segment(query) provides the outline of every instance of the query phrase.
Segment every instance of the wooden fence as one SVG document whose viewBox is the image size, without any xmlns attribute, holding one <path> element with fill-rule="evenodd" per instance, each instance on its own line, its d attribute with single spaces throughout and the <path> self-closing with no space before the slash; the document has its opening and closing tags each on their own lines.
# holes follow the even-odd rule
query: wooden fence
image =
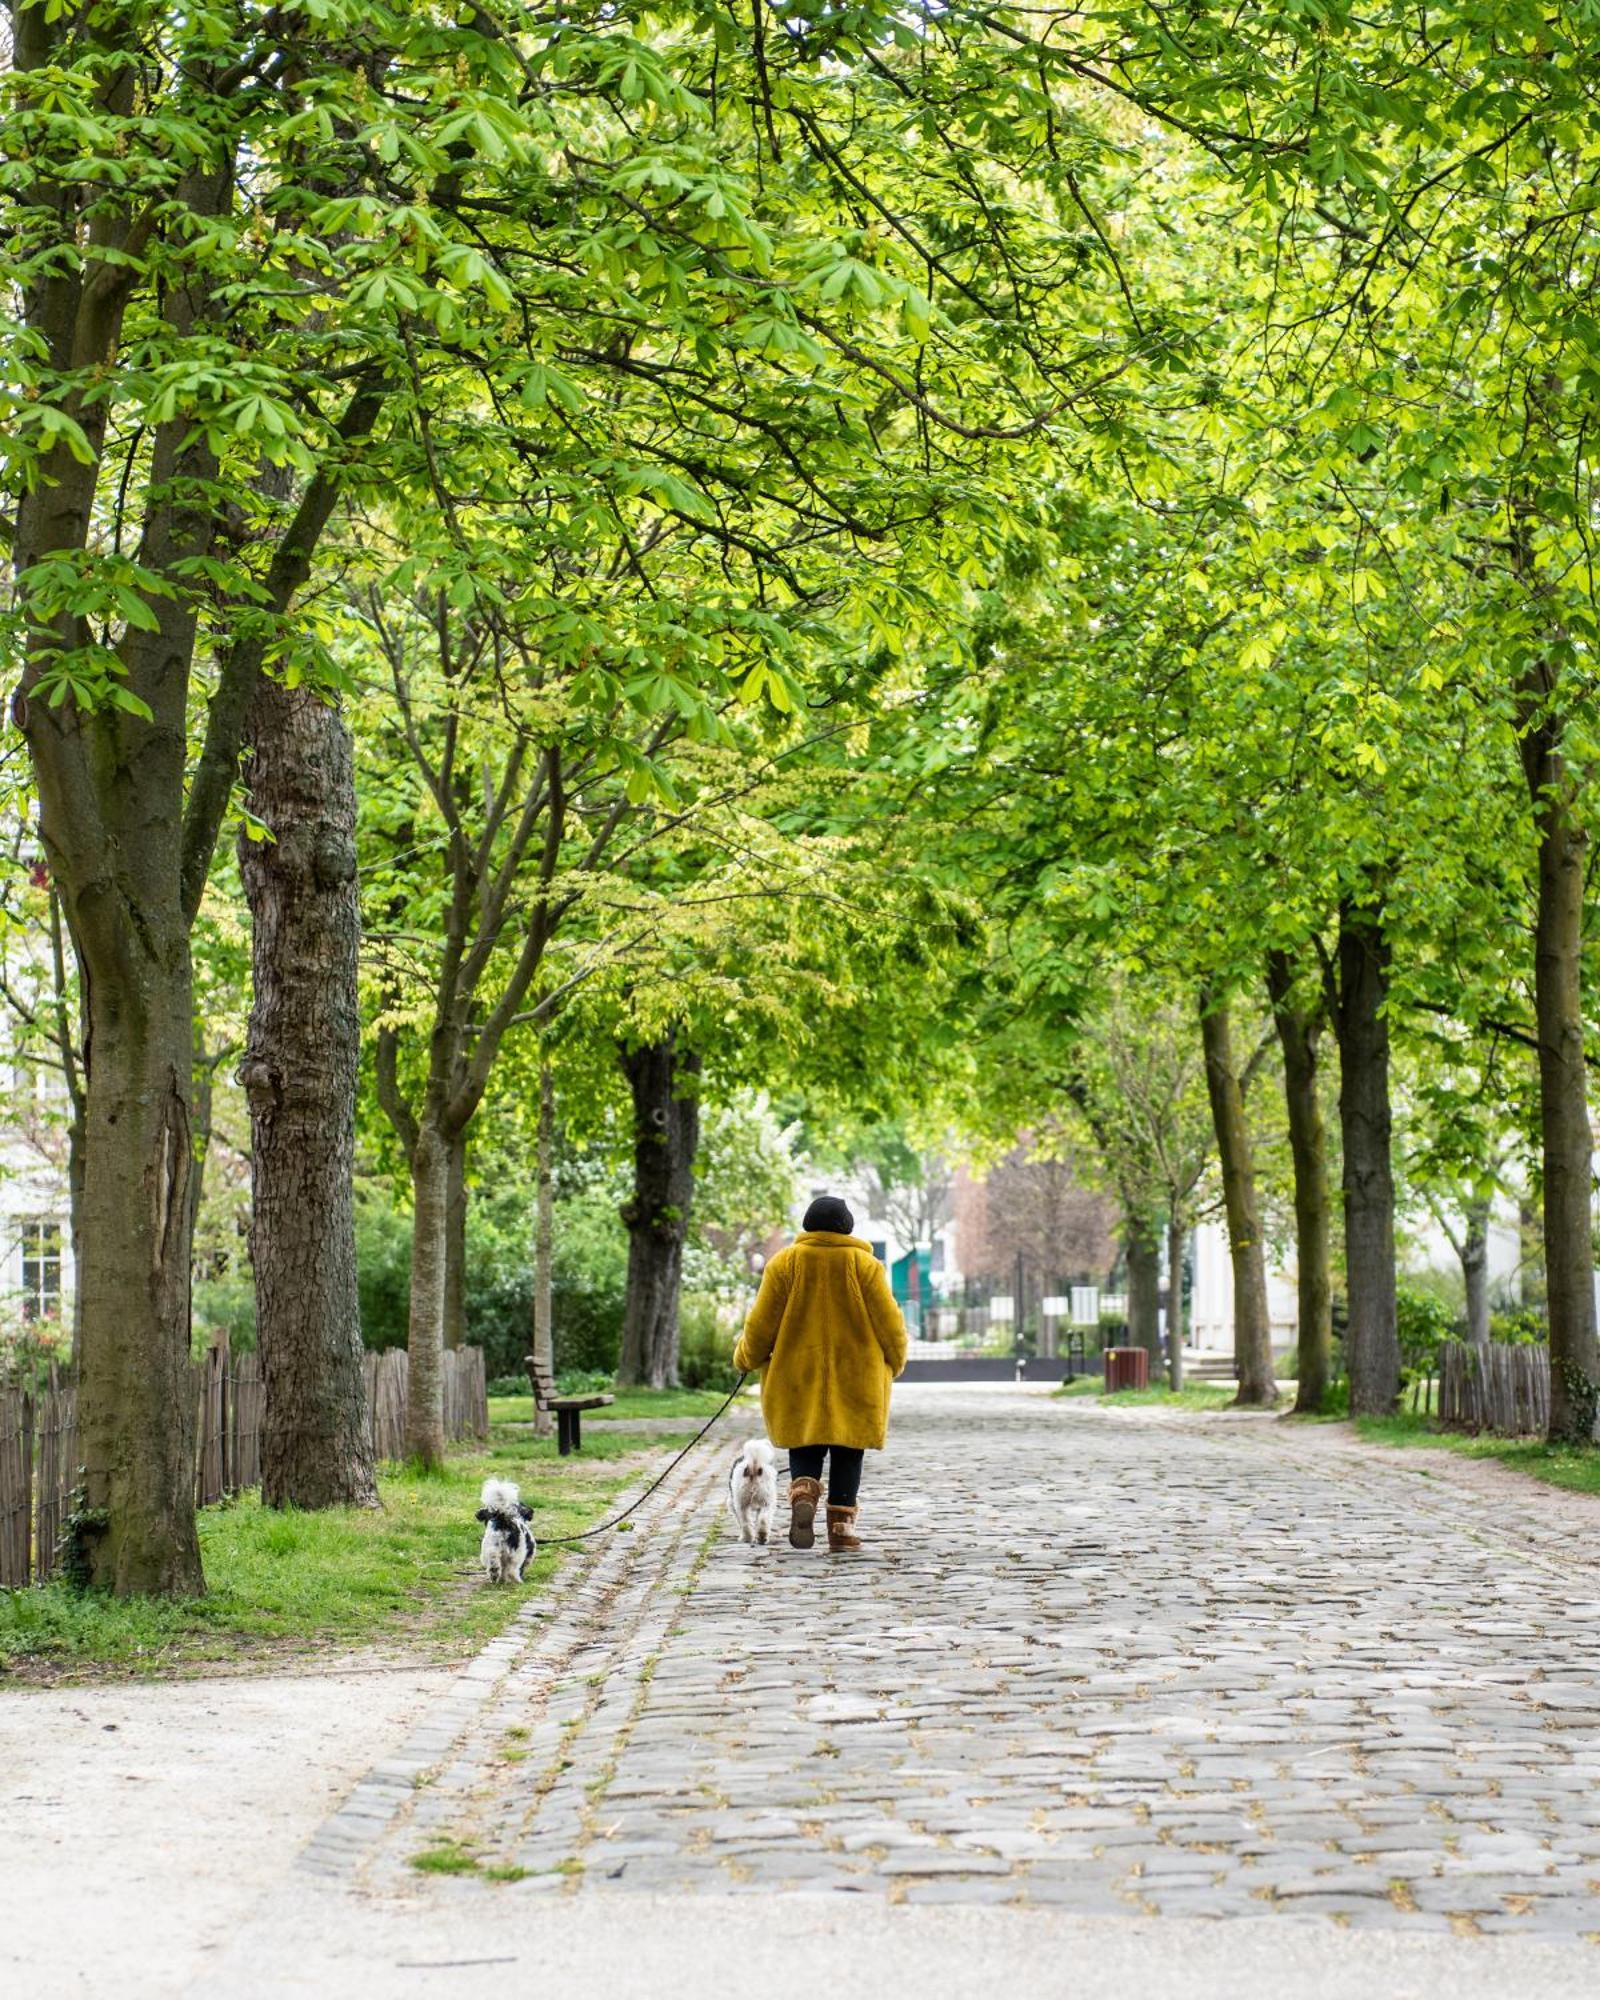
<svg viewBox="0 0 1600 2000">
<path fill-rule="evenodd" d="M 33 1399 L 21 1391 L 0 1387 L 0 1587 L 20 1586 L 28 1581 L 31 1537 L 33 1456 Z"/>
<path fill-rule="evenodd" d="M 1443 1346 L 1439 1414 L 1446 1427 L 1508 1436 L 1543 1435 L 1548 1427 L 1550 1396 L 1549 1350 L 1542 1345 L 1492 1343 L 1483 1347 L 1454 1341 Z"/>
<path fill-rule="evenodd" d="M 61 1535 L 79 1477 L 75 1384 L 52 1375 L 39 1393 L 0 1386 L 0 1589 L 47 1581 L 54 1574 Z M 264 1390 L 256 1353 L 233 1356 L 219 1343 L 194 1365 L 197 1405 L 196 1502 L 203 1507 L 260 1484 L 264 1420 Z M 409 1362 L 404 1349 L 364 1356 L 367 1407 L 375 1457 L 386 1461 L 403 1457 L 407 1410 Z M 444 1356 L 444 1424 L 450 1442 L 488 1436 L 486 1376 L 481 1348 L 450 1350 Z"/>
</svg>

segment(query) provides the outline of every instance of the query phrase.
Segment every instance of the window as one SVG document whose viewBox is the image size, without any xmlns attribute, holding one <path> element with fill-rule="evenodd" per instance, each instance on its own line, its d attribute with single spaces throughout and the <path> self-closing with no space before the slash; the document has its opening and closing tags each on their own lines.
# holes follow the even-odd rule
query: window
<svg viewBox="0 0 1600 2000">
<path fill-rule="evenodd" d="M 22 1311 L 26 1320 L 55 1316 L 60 1310 L 62 1278 L 62 1237 L 60 1224 L 47 1218 L 24 1219 L 21 1226 Z"/>
</svg>

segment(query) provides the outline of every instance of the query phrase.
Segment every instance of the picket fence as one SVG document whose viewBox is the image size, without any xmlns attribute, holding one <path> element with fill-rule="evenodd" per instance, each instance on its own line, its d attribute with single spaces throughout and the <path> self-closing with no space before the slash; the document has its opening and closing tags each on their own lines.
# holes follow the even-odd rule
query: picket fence
<svg viewBox="0 0 1600 2000">
<path fill-rule="evenodd" d="M 1550 1369 L 1548 1349 L 1542 1345 L 1493 1343 L 1483 1346 L 1453 1342 L 1443 1345 L 1439 1411 L 1441 1422 L 1448 1428 L 1510 1436 L 1543 1435 L 1548 1427 L 1550 1399 Z"/>
<path fill-rule="evenodd" d="M 17 1588 L 48 1580 L 56 1570 L 61 1534 L 79 1478 L 75 1384 L 52 1369 L 45 1388 L 37 1392 L 0 1384 L 0 1588 Z M 197 1407 L 196 1505 L 205 1506 L 260 1484 L 265 1394 L 256 1353 L 231 1356 L 225 1343 L 217 1343 L 194 1366 Z M 374 1456 L 382 1462 L 403 1456 L 408 1402 L 409 1360 L 403 1349 L 364 1356 L 367 1411 Z M 463 1347 L 444 1355 L 444 1416 L 446 1437 L 454 1443 L 488 1436 L 486 1377 L 482 1349 Z"/>
</svg>

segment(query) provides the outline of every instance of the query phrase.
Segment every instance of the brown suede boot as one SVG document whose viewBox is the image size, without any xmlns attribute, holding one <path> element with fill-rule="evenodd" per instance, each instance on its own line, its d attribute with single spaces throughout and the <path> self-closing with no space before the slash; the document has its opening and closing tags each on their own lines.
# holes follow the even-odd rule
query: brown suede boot
<svg viewBox="0 0 1600 2000">
<path fill-rule="evenodd" d="M 857 1505 L 841 1506 L 830 1504 L 826 1508 L 828 1544 L 830 1552 L 842 1552 L 859 1550 L 862 1544 L 852 1531 L 859 1511 Z"/>
<path fill-rule="evenodd" d="M 814 1478 L 799 1477 L 792 1480 L 789 1492 L 791 1513 L 789 1540 L 792 1547 L 808 1549 L 814 1545 L 814 1519 L 822 1494 L 822 1483 Z"/>
</svg>

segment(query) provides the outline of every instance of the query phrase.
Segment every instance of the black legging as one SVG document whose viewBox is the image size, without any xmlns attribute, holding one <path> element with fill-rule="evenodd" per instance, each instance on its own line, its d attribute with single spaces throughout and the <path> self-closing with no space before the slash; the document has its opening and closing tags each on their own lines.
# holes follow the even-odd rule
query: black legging
<svg viewBox="0 0 1600 2000">
<path fill-rule="evenodd" d="M 827 1502 L 836 1506 L 854 1506 L 857 1501 L 864 1465 L 864 1449 L 838 1446 L 817 1445 L 790 1448 L 789 1467 L 791 1478 L 804 1477 L 821 1481 L 825 1458 L 829 1463 Z"/>
</svg>

